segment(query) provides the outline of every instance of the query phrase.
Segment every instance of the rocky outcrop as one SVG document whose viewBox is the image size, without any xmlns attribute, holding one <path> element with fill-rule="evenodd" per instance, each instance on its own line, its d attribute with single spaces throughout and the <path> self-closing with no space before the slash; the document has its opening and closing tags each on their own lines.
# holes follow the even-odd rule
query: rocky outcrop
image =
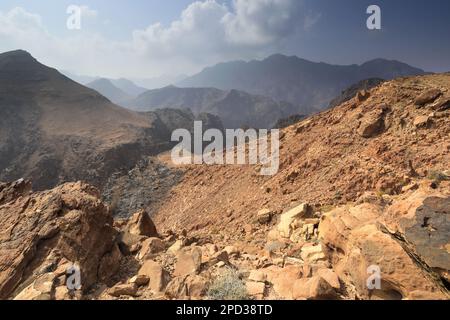
<svg viewBox="0 0 450 320">
<path fill-rule="evenodd" d="M 448 272 L 450 268 L 448 247 L 448 214 L 450 209 L 449 196 L 450 195 L 424 187 L 394 202 L 386 208 L 373 204 L 362 204 L 357 206 L 338 208 L 323 216 L 319 229 L 320 240 L 328 247 L 333 267 L 346 284 L 350 292 L 354 292 L 356 298 L 367 299 L 371 298 L 394 299 L 415 299 L 419 297 L 425 299 L 448 298 Z M 368 287 L 368 280 L 375 270 L 379 273 L 379 287 Z"/>
<path fill-rule="evenodd" d="M 94 187 L 81 183 L 68 183 L 49 191 L 29 194 L 23 194 L 24 183 L 11 184 L 8 191 L 9 201 L 0 205 L 0 298 L 7 298 L 18 294 L 19 298 L 29 297 L 54 298 L 57 283 L 65 287 L 65 276 L 70 266 L 77 265 L 81 275 L 81 290 L 85 291 L 98 281 L 110 277 L 117 271 L 121 257 L 115 241 L 118 233 L 113 227 L 113 220 L 108 209 L 99 199 L 99 193 Z"/>
</svg>

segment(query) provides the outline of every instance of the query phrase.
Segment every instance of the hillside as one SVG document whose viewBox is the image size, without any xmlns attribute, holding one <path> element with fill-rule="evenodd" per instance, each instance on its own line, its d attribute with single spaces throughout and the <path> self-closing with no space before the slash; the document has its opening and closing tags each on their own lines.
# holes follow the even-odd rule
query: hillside
<svg viewBox="0 0 450 320">
<path fill-rule="evenodd" d="M 398 77 L 424 74 L 424 71 L 400 62 L 381 59 L 373 60 L 361 65 L 354 65 L 342 66 L 311 62 L 294 56 L 290 57 L 277 54 L 260 61 L 256 60 L 248 62 L 242 61 L 223 63 L 205 69 L 199 73 L 176 84 L 181 87 L 201 87 L 210 86 L 224 90 L 238 89 L 253 94 L 267 95 L 277 101 L 287 101 L 298 107 L 294 113 L 307 114 L 326 108 L 331 100 L 339 95 L 341 91 L 353 84 L 365 79 L 374 78 L 380 78 L 388 80 Z"/>
<path fill-rule="evenodd" d="M 0 54 L 0 181 L 10 181 L 24 177 L 32 179 L 34 188 L 38 190 L 52 187 L 62 182 L 84 180 L 102 188 L 111 174 L 119 169 L 133 168 L 145 156 L 154 155 L 171 147 L 170 136 L 173 129 L 172 125 L 164 122 L 158 113 L 138 113 L 116 106 L 100 94 L 73 81 L 62 75 L 57 71 L 41 64 L 25 51 L 15 51 Z M 191 119 L 188 128 L 192 127 L 193 115 L 182 115 L 182 127 L 188 125 L 186 120 Z M 180 113 L 175 110 L 172 115 L 176 119 Z"/>
<path fill-rule="evenodd" d="M 126 104 L 131 108 L 140 111 L 150 111 L 161 108 L 167 108 L 190 109 L 194 114 L 209 113 L 218 116 L 222 121 L 226 128 L 238 128 L 248 126 L 258 128 L 269 128 L 273 127 L 278 119 L 288 116 L 295 110 L 294 106 L 288 103 L 279 103 L 270 98 L 250 94 L 236 90 L 225 91 L 213 88 L 181 88 L 171 86 L 163 88 L 148 91 Z"/>
</svg>

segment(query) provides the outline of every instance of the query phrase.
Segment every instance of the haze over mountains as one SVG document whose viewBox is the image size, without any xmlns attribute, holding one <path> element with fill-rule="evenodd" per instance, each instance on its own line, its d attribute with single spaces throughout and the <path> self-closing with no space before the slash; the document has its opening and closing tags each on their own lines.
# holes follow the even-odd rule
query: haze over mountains
<svg viewBox="0 0 450 320">
<path fill-rule="evenodd" d="M 287 101 L 299 107 L 295 112 L 306 114 L 326 108 L 331 100 L 341 93 L 346 88 L 362 80 L 370 78 L 381 78 L 387 80 L 403 76 L 422 75 L 424 71 L 401 62 L 382 59 L 373 60 L 360 65 L 353 65 L 343 66 L 312 62 L 293 56 L 289 57 L 277 53 L 261 61 L 255 60 L 249 62 L 239 61 L 223 63 L 208 68 L 176 84 L 181 87 L 213 87 L 224 90 L 238 89 L 249 93 L 268 96 L 277 101 Z"/>
<path fill-rule="evenodd" d="M 140 111 L 150 111 L 162 108 L 190 109 L 195 114 L 208 113 L 219 116 L 226 128 L 239 128 L 247 126 L 257 128 L 272 128 L 278 119 L 288 116 L 295 112 L 296 108 L 293 104 L 273 101 L 275 100 L 267 97 L 256 95 L 252 95 L 242 91 L 234 90 L 225 91 L 213 88 L 179 88 L 174 86 L 170 86 L 160 89 L 150 90 L 142 94 L 135 99 L 128 102 L 126 105 L 131 108 Z"/>
</svg>

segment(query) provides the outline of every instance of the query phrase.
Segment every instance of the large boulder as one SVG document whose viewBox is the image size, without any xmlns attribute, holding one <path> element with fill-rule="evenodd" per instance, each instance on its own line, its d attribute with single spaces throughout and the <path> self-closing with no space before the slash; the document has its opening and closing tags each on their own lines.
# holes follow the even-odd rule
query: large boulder
<svg viewBox="0 0 450 320">
<path fill-rule="evenodd" d="M 420 189 L 400 199 L 394 200 L 393 204 L 386 208 L 373 204 L 364 204 L 353 207 L 349 206 L 335 209 L 324 216 L 319 228 L 320 240 L 329 248 L 334 270 L 345 284 L 349 292 L 355 292 L 355 298 L 370 299 L 387 299 L 448 298 L 448 292 L 442 279 L 446 279 L 449 267 L 449 253 L 446 248 L 448 237 L 448 198 L 438 191 Z M 374 276 L 378 279 L 378 285 L 370 286 Z"/>
<path fill-rule="evenodd" d="M 312 214 L 312 209 L 310 205 L 303 203 L 287 211 L 280 216 L 280 220 L 276 228 L 280 236 L 284 238 L 290 238 L 292 233 L 295 228 L 295 222 L 296 222 L 303 218 L 308 217 Z"/>
<path fill-rule="evenodd" d="M 113 227 L 113 219 L 108 207 L 101 202 L 98 190 L 86 184 L 78 182 L 65 184 L 49 191 L 33 193 L 25 192 L 7 192 L 8 197 L 7 202 L 0 206 L 0 298 L 8 298 L 24 290 L 26 285 L 36 281 L 43 274 L 53 272 L 61 265 L 62 261 L 69 261 L 78 265 L 81 276 L 81 286 L 83 290 L 88 289 L 101 278 L 107 278 L 117 271 L 121 257 L 116 246 L 117 231 Z M 29 190 L 20 183 L 16 186 L 22 190 Z M 10 196 L 16 194 L 16 198 Z"/>
</svg>

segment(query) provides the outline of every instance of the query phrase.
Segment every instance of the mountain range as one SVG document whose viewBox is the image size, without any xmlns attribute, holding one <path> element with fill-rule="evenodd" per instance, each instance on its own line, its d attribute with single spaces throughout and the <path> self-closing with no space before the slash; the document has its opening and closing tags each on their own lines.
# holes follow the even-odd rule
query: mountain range
<svg viewBox="0 0 450 320">
<path fill-rule="evenodd" d="M 121 168 L 132 167 L 146 155 L 156 154 L 171 147 L 170 138 L 171 132 L 178 128 L 192 129 L 194 117 L 191 113 L 178 110 L 170 110 L 142 113 L 136 112 L 117 106 L 98 93 L 71 80 L 54 69 L 40 63 L 25 51 L 19 50 L 0 54 L 0 181 L 14 180 L 23 177 L 32 179 L 35 190 L 52 187 L 63 181 L 87 181 L 101 188 L 112 173 Z M 210 115 L 202 115 L 202 119 L 206 119 L 205 128 Z M 213 122 L 217 124 L 217 119 L 212 118 Z"/>
<path fill-rule="evenodd" d="M 342 90 L 362 80 L 370 78 L 380 78 L 386 80 L 404 76 L 421 75 L 426 73 L 422 70 L 408 65 L 404 63 L 392 60 L 380 59 L 371 60 L 361 65 L 333 65 L 325 63 L 316 63 L 293 56 L 288 56 L 277 54 L 260 61 L 254 60 L 249 62 L 241 61 L 222 63 L 206 68 L 202 71 L 177 83 L 181 87 L 213 87 L 223 90 L 237 89 L 253 94 L 268 96 L 277 101 L 286 101 L 298 106 L 295 113 L 306 114 L 325 109 L 331 100 L 340 94 Z"/>
<path fill-rule="evenodd" d="M 270 98 L 258 95 L 252 95 L 243 91 L 235 90 L 221 90 L 214 88 L 180 88 L 173 86 L 169 86 L 164 88 L 147 91 L 136 98 L 126 103 L 126 106 L 139 111 L 151 111 L 156 109 L 165 108 L 190 109 L 194 114 L 207 113 L 219 116 L 226 128 L 239 128 L 243 127 L 266 128 L 272 128 L 278 119 L 291 115 L 296 109 L 294 105 L 289 103 L 277 102 Z"/>
</svg>

